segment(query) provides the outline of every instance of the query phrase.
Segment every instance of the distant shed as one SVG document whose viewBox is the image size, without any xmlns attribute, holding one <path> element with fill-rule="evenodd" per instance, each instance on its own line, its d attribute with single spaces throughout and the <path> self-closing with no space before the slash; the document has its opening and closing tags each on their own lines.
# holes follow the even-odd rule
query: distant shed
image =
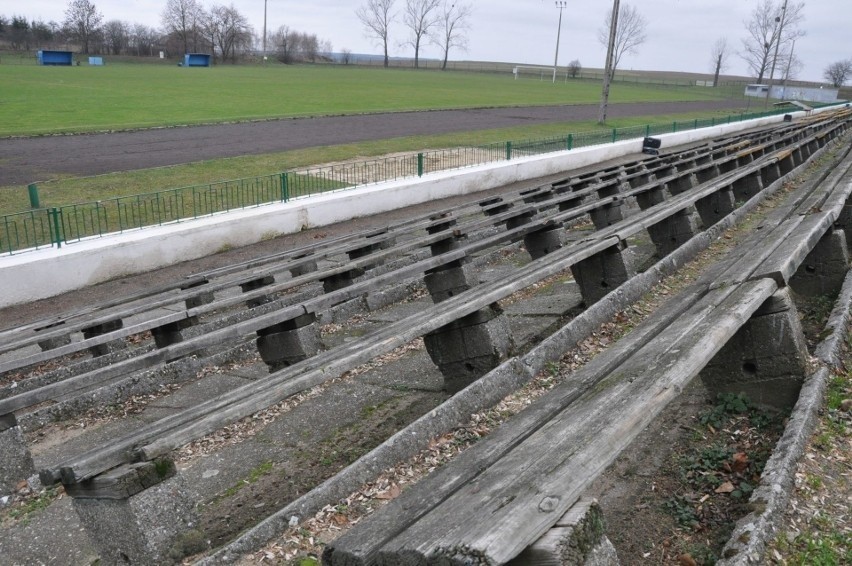
<svg viewBox="0 0 852 566">
<path fill-rule="evenodd" d="M 73 52 L 69 51 L 43 50 L 39 50 L 37 53 L 37 60 L 40 65 L 61 66 L 69 66 L 73 65 Z"/>
<path fill-rule="evenodd" d="M 184 61 L 184 66 L 191 67 L 210 67 L 211 56 L 209 54 L 195 53 L 189 53 L 185 54 Z"/>
</svg>

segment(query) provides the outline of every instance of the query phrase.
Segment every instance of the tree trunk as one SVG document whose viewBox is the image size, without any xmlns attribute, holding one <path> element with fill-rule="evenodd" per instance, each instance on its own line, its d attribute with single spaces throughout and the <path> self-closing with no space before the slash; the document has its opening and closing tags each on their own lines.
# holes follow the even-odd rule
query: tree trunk
<svg viewBox="0 0 852 566">
<path fill-rule="evenodd" d="M 419 68 L 419 47 L 420 43 L 419 39 L 418 39 L 415 44 L 415 52 L 414 65 L 414 69 Z"/>
<path fill-rule="evenodd" d="M 384 45 L 384 67 L 387 68 L 389 67 L 389 61 L 387 44 L 387 40 L 385 38 Z"/>
<path fill-rule="evenodd" d="M 713 87 L 718 87 L 718 82 L 720 71 L 722 60 L 722 54 L 719 54 L 718 58 L 717 58 L 714 76 Z"/>
</svg>

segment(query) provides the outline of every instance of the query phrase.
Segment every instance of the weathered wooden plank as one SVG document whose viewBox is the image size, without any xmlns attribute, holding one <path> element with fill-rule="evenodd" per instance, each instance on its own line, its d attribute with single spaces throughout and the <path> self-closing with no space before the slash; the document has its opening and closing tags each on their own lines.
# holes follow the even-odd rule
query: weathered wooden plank
<svg viewBox="0 0 852 566">
<path fill-rule="evenodd" d="M 699 299 L 703 292 L 702 288 L 694 287 L 678 295 L 631 332 L 576 372 L 572 379 L 561 384 L 526 410 L 516 415 L 490 435 L 487 440 L 474 445 L 457 457 L 455 463 L 435 470 L 427 482 L 421 482 L 413 486 L 379 513 L 374 514 L 362 521 L 357 528 L 344 534 L 327 547 L 324 558 L 334 564 L 366 565 L 372 562 L 381 546 L 448 497 L 482 470 L 491 465 L 623 363 L 632 355 L 680 317 Z"/>
<path fill-rule="evenodd" d="M 347 345 L 348 354 L 341 357 L 339 349 L 322 353 L 274 374 L 264 380 L 246 385 L 188 411 L 159 421 L 141 432 L 102 450 L 91 451 L 72 462 L 61 466 L 63 481 L 72 482 L 84 480 L 123 462 L 129 449 L 153 438 L 159 438 L 156 445 L 147 450 L 138 450 L 136 454 L 150 457 L 181 445 L 189 438 L 214 430 L 300 391 L 318 384 L 377 355 L 386 353 L 424 334 L 497 301 L 544 278 L 568 268 L 571 264 L 612 245 L 612 240 L 586 246 L 579 250 L 559 250 L 547 257 L 530 263 L 525 273 L 478 286 L 473 293 L 464 293 L 432 306 L 405 320 L 389 325 L 371 336 L 370 341 Z M 58 477 L 58 471 L 45 469 L 44 478 Z M 164 436 L 165 431 L 180 429 L 170 436 Z M 259 318 L 273 318 L 274 312 Z M 184 342 L 163 350 L 180 347 Z M 226 406 L 231 410 L 226 414 L 222 411 Z M 191 429 L 187 423 L 196 420 Z"/>
<path fill-rule="evenodd" d="M 158 326 L 184 320 L 190 318 L 184 311 L 159 317 L 123 328 L 119 330 L 98 335 L 80 342 L 69 344 L 20 358 L 0 364 L 0 373 L 36 364 L 51 359 L 80 351 L 96 345 L 103 344 L 145 331 Z"/>
<path fill-rule="evenodd" d="M 0 400 L 0 415 L 54 399 L 58 396 L 87 388 L 117 376 L 191 353 L 200 349 L 209 347 L 250 334 L 259 330 L 310 312 L 307 307 L 316 308 L 339 303 L 364 293 L 371 289 L 384 285 L 398 277 L 412 276 L 448 262 L 456 261 L 465 256 L 465 251 L 454 250 L 445 254 L 424 260 L 397 270 L 316 298 L 305 303 L 287 307 L 165 347 L 96 371 L 80 375 L 19 395 Z"/>
<path fill-rule="evenodd" d="M 643 348 L 624 365 L 538 430 L 513 450 L 383 547 L 377 563 L 392 564 L 401 557 L 414 555 L 427 559 L 443 558 L 459 564 L 476 557 L 494 564 L 506 563 L 542 535 L 580 495 L 589 484 L 703 367 L 777 287 L 770 279 L 746 283 L 735 289 L 719 289 L 710 293 L 683 317 Z"/>
<path fill-rule="evenodd" d="M 545 534 L 528 547 L 518 556 L 509 562 L 506 566 L 557 566 L 586 564 L 589 552 L 603 541 L 605 536 L 604 529 L 604 518 L 599 506 L 594 499 L 583 497 L 576 502 Z"/>
<path fill-rule="evenodd" d="M 755 268 L 751 277 L 755 279 L 767 277 L 773 279 L 781 287 L 786 286 L 804 261 L 807 256 L 814 248 L 825 233 L 832 228 L 835 219 L 829 211 L 803 217 L 795 227 L 763 261 Z M 792 223 L 796 219 L 792 219 L 788 222 Z"/>
</svg>

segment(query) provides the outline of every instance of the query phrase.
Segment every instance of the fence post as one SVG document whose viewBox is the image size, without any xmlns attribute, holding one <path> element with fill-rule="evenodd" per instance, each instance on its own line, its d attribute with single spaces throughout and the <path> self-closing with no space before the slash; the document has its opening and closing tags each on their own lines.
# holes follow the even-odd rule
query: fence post
<svg viewBox="0 0 852 566">
<path fill-rule="evenodd" d="M 645 127 L 645 137 L 649 137 L 650 135 L 650 124 L 647 124 Z"/>
<path fill-rule="evenodd" d="M 52 243 L 56 244 L 57 248 L 61 248 L 62 242 L 62 236 L 60 230 L 60 226 L 59 215 L 60 211 L 56 208 L 50 208 L 48 213 L 51 219 L 51 223 L 53 228 L 52 233 Z"/>
<path fill-rule="evenodd" d="M 507 140 L 506 145 L 506 160 L 511 160 L 512 156 L 512 142 Z"/>
<path fill-rule="evenodd" d="M 573 148 L 573 134 L 569 133 L 566 141 L 568 150 L 572 150 Z"/>
<path fill-rule="evenodd" d="M 675 121 L 674 120 L 672 128 L 672 132 L 676 132 L 677 130 L 677 122 Z"/>
<path fill-rule="evenodd" d="M 281 180 L 281 202 L 287 202 L 289 199 L 288 174 L 285 172 L 280 174 Z"/>
<path fill-rule="evenodd" d="M 423 176 L 424 166 L 424 157 L 422 152 L 417 154 L 417 173 L 418 177 L 422 177 Z"/>
<path fill-rule="evenodd" d="M 694 128 L 692 129 L 698 129 L 698 119 L 696 118 L 694 122 Z"/>
<path fill-rule="evenodd" d="M 37 185 L 34 183 L 28 185 L 28 191 L 30 203 L 31 208 L 36 209 L 40 208 L 40 203 Z"/>
<path fill-rule="evenodd" d="M 615 143 L 617 139 L 617 130 L 618 129 L 614 128 L 612 130 L 612 143 Z"/>
</svg>

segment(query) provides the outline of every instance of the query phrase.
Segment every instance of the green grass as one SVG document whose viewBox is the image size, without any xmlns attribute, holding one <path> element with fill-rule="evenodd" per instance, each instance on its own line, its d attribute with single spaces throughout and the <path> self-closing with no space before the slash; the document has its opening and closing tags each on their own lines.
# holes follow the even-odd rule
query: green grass
<svg viewBox="0 0 852 566">
<path fill-rule="evenodd" d="M 32 65 L 0 65 L 0 82 L 3 86 L 3 100 L 0 106 L 0 136 L 109 130 L 303 116 L 454 108 L 597 103 L 600 96 L 600 82 L 579 80 L 552 84 L 546 81 L 514 80 L 510 74 L 371 69 L 341 66 L 239 66 L 223 65 L 210 68 L 183 68 L 172 65 L 116 64 L 99 67 L 43 67 Z M 702 100 L 723 96 L 719 90 L 695 87 L 663 87 L 620 83 L 611 93 L 611 103 L 626 102 Z"/>
</svg>

